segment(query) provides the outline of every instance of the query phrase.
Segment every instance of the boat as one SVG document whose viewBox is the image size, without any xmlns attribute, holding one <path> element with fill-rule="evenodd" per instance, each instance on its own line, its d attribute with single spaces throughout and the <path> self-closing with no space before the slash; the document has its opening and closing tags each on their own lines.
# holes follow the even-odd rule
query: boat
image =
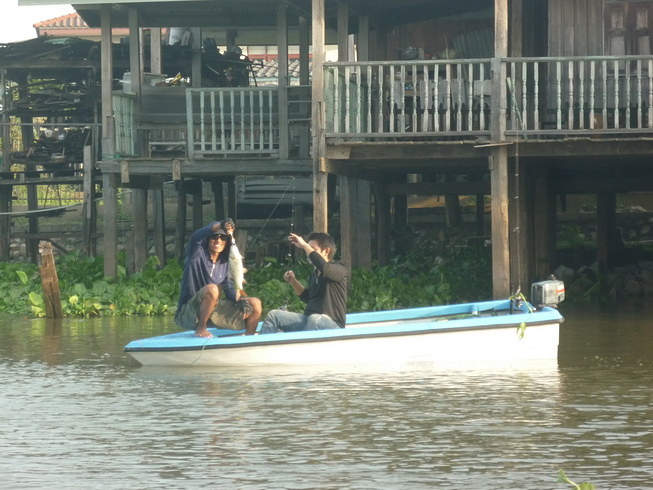
<svg viewBox="0 0 653 490">
<path fill-rule="evenodd" d="M 565 297 L 563 281 L 551 280 L 534 284 L 532 289 L 540 301 L 531 304 L 522 296 L 501 300 L 347 314 L 346 328 L 338 329 L 252 335 L 211 327 L 212 338 L 197 338 L 192 330 L 132 341 L 123 350 L 144 366 L 203 366 L 348 364 L 429 362 L 433 363 L 469 361 L 477 362 L 498 361 L 520 362 L 525 361 L 557 360 L 560 324 L 565 320 L 555 306 Z"/>
</svg>

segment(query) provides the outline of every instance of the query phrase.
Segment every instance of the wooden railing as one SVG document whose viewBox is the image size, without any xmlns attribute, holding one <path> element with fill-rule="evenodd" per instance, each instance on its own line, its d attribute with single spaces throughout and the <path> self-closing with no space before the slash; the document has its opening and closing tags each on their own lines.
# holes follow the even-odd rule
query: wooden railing
<svg viewBox="0 0 653 490">
<path fill-rule="evenodd" d="M 508 133 L 577 135 L 581 134 L 653 132 L 653 57 L 635 57 L 543 58 L 513 58 L 505 60 L 506 65 L 510 123 Z"/>
<path fill-rule="evenodd" d="M 279 123 L 278 114 L 278 87 L 249 88 L 241 88 L 194 88 L 186 90 L 187 145 L 189 156 L 194 157 L 235 154 L 270 155 L 278 154 L 278 140 Z"/>
<path fill-rule="evenodd" d="M 327 136 L 342 137 L 380 138 L 395 137 L 399 134 L 410 136 L 436 136 L 489 133 L 489 127 L 491 76 L 489 59 L 440 61 L 329 63 L 325 66 L 325 100 L 327 111 Z"/>
<path fill-rule="evenodd" d="M 505 123 L 505 131 L 499 138 L 558 138 L 612 134 L 622 138 L 653 134 L 653 56 L 628 57 L 580 57 L 402 61 L 390 62 L 338 62 L 325 64 L 326 137 L 349 141 L 437 140 L 490 138 L 491 124 Z M 195 88 L 143 87 L 141 110 L 136 117 L 116 105 L 116 121 L 125 132 L 121 153 L 136 147 L 153 150 L 170 147 L 184 151 L 189 158 L 248 156 L 260 158 L 308 158 L 310 147 L 310 86 L 288 87 L 288 106 L 279 108 L 279 87 Z M 491 67 L 501 63 L 505 78 L 494 81 Z M 134 145 L 132 134 L 134 128 L 144 133 L 144 144 Z M 279 144 L 282 136 L 288 138 L 288 144 Z M 498 120 L 498 114 L 505 114 L 505 121 Z"/>
<path fill-rule="evenodd" d="M 493 111 L 499 111 L 499 101 L 492 99 L 493 85 L 490 59 L 386 62 L 338 62 L 325 64 L 326 135 L 331 137 L 355 140 L 422 139 L 489 136 Z M 572 135 L 653 133 L 653 57 L 634 57 L 536 58 L 508 58 L 500 61 L 505 65 L 505 78 L 497 82 L 507 92 L 506 137 L 519 133 L 531 137 L 561 137 Z"/>
</svg>

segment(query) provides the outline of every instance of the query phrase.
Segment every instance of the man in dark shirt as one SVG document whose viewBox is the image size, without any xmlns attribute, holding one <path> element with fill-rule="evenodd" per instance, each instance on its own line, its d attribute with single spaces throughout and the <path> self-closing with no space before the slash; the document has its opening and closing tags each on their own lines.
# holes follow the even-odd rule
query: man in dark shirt
<svg viewBox="0 0 653 490">
<path fill-rule="evenodd" d="M 181 288 L 175 322 L 183 328 L 195 330 L 195 335 L 201 337 L 212 337 L 206 326 L 208 325 L 237 330 L 245 329 L 248 336 L 255 333 L 262 310 L 260 299 L 243 296 L 236 290 L 230 277 L 229 253 L 232 241 L 222 222 L 218 221 L 195 231 L 190 238 L 186 253 L 186 260 L 181 283 Z"/>
<path fill-rule="evenodd" d="M 296 248 L 304 250 L 314 269 L 308 280 L 308 286 L 304 287 L 296 278 L 293 271 L 287 271 L 284 275 L 284 280 L 290 284 L 295 292 L 306 305 L 304 313 L 289 312 L 282 310 L 273 310 L 269 312 L 261 328 L 261 333 L 268 333 L 339 328 L 345 328 L 346 309 L 349 281 L 349 277 L 347 269 L 343 264 L 332 261 L 337 249 L 333 238 L 327 233 L 314 232 L 309 235 L 307 243 L 300 235 L 290 234 L 289 240 Z"/>
</svg>

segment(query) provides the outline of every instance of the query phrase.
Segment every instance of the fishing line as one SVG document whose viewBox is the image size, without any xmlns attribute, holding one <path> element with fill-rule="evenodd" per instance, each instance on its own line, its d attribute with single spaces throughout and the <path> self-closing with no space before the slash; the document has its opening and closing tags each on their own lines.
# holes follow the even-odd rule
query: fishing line
<svg viewBox="0 0 653 490">
<path fill-rule="evenodd" d="M 521 232 L 520 225 L 521 221 L 520 182 L 520 161 L 519 152 L 520 132 L 523 128 L 524 123 L 518 103 L 516 93 L 514 89 L 514 82 L 512 82 L 511 91 L 513 112 L 514 116 L 513 120 L 517 120 L 515 131 L 515 160 L 514 183 L 515 216 L 516 226 L 512 229 L 515 236 L 515 240 L 517 252 L 516 265 L 517 271 L 517 289 L 514 296 L 521 295 L 521 271 L 522 267 L 521 262 L 522 257 L 521 252 Z"/>
<path fill-rule="evenodd" d="M 294 227 L 295 221 L 295 207 L 296 209 L 295 203 L 296 187 L 293 180 L 292 194 L 291 201 L 291 215 L 290 230 L 290 234 L 293 234 L 295 231 Z M 293 248 L 289 245 L 287 256 L 287 261 L 289 265 L 293 262 Z"/>
<path fill-rule="evenodd" d="M 294 183 L 296 179 L 294 176 L 290 178 L 291 180 L 269 215 L 256 236 L 253 241 L 254 244 L 260 236 L 270 220 L 291 186 L 293 186 L 294 190 Z M 292 228 L 292 222 L 291 225 Z"/>
</svg>

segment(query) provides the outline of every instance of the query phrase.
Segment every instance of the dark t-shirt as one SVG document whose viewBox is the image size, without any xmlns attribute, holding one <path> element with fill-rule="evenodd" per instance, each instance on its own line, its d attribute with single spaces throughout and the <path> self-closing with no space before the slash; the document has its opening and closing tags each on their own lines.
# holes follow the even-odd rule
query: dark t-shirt
<svg viewBox="0 0 653 490">
<path fill-rule="evenodd" d="M 308 280 L 308 286 L 299 297 L 307 304 L 304 314 L 326 314 L 343 328 L 345 327 L 349 281 L 348 270 L 344 265 L 338 262 L 326 262 L 323 257 L 314 251 L 308 257 L 315 268 Z"/>
</svg>

